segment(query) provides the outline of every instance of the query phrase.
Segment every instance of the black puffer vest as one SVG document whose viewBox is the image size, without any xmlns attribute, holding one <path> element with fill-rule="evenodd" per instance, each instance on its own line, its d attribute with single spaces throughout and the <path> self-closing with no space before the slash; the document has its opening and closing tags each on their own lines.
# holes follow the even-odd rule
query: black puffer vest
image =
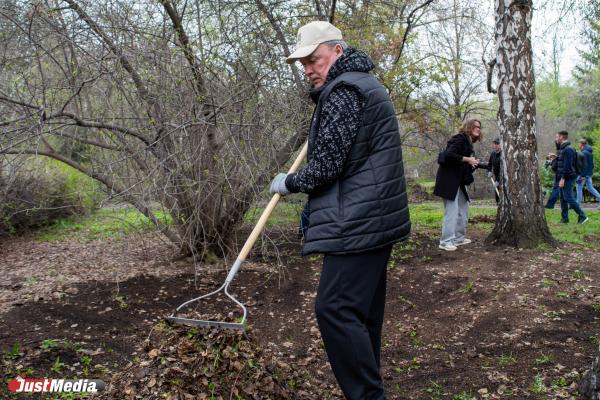
<svg viewBox="0 0 600 400">
<path fill-rule="evenodd" d="M 331 92 L 337 85 L 344 84 L 356 88 L 364 98 L 362 125 L 358 133 L 341 176 L 330 187 L 309 196 L 310 217 L 303 250 L 303 254 L 318 253 L 339 254 L 354 253 L 380 248 L 406 238 L 411 230 L 398 124 L 392 103 L 384 87 L 372 75 L 362 72 L 345 72 L 328 84 L 320 94 L 313 118 L 309 138 L 309 160 L 314 141 L 318 133 L 321 110 Z"/>
<path fill-rule="evenodd" d="M 556 160 L 557 160 L 556 166 L 557 166 L 556 172 L 566 179 L 571 179 L 576 177 L 577 175 L 574 170 L 573 163 L 575 160 L 571 157 L 569 158 L 572 165 L 566 166 L 565 163 L 565 151 L 571 151 L 575 154 L 575 150 L 567 150 L 567 148 L 571 148 L 571 144 L 568 140 L 560 145 L 558 151 Z"/>
</svg>

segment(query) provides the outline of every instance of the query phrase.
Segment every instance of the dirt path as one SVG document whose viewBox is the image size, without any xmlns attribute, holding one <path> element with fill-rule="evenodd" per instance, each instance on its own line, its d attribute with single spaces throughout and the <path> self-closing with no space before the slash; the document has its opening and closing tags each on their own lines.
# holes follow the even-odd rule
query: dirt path
<svg viewBox="0 0 600 400">
<path fill-rule="evenodd" d="M 600 259 L 598 251 L 568 245 L 554 250 L 519 251 L 484 246 L 482 234 L 473 229 L 475 243 L 452 253 L 440 252 L 434 239 L 420 235 L 395 248 L 389 278 L 382 358 L 386 389 L 389 399 L 454 399 L 471 399 L 574 398 L 581 373 L 589 366 L 600 338 L 598 323 L 600 315 Z M 124 370 L 142 364 L 149 354 L 143 343 L 160 321 L 182 302 L 219 284 L 226 273 L 218 268 L 195 280 L 191 264 L 170 264 L 166 255 L 148 239 L 146 246 L 138 248 L 128 240 L 95 243 L 91 245 L 37 243 L 29 241 L 3 242 L 0 257 L 1 280 L 0 343 L 5 380 L 29 368 L 33 376 L 83 375 L 110 381 Z M 274 236 L 279 251 L 275 253 L 269 245 L 255 254 L 234 280 L 234 293 L 248 305 L 252 341 L 273 359 L 294 370 L 293 387 L 298 398 L 314 399 L 340 398 L 324 354 L 313 311 L 315 292 L 320 270 L 320 258 L 299 259 L 297 242 Z M 210 390 L 199 384 L 195 398 L 208 398 Z M 220 309 L 225 302 L 217 298 L 213 304 Z M 1 386 L 0 398 L 11 397 Z M 81 361 L 84 355 L 94 360 L 86 364 Z"/>
</svg>

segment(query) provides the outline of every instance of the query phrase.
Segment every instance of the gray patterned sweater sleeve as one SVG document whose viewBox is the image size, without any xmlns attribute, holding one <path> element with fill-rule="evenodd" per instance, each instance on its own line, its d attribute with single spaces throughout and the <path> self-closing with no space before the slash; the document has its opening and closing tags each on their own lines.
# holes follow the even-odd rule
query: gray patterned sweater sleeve
<svg viewBox="0 0 600 400">
<path fill-rule="evenodd" d="M 346 86 L 340 86 L 332 91 L 322 109 L 319 130 L 308 164 L 297 173 L 288 175 L 285 183 L 290 192 L 313 193 L 326 187 L 337 179 L 341 174 L 360 127 L 363 104 L 362 96 L 353 88 Z"/>
</svg>

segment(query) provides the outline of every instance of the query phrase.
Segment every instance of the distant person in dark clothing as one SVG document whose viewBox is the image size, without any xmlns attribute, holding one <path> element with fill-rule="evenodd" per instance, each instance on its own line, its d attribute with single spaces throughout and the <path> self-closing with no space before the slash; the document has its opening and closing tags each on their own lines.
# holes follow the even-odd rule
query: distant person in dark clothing
<svg viewBox="0 0 600 400">
<path fill-rule="evenodd" d="M 579 139 L 579 146 L 581 151 L 584 155 L 586 159 L 585 169 L 582 174 L 582 175 L 578 177 L 576 183 L 577 201 L 580 206 L 582 204 L 583 196 L 583 190 L 584 184 L 587 189 L 599 202 L 598 209 L 600 209 L 600 193 L 594 188 L 592 180 L 593 171 L 594 167 L 593 160 L 593 149 L 588 143 L 586 139 Z"/>
<path fill-rule="evenodd" d="M 558 133 L 560 146 L 557 158 L 557 176 L 559 180 L 561 211 L 561 223 L 569 223 L 568 211 L 570 206 L 578 215 L 578 223 L 582 224 L 588 221 L 586 214 L 582 210 L 573 195 L 573 186 L 577 177 L 574 166 L 576 161 L 576 151 L 572 148 L 568 138 L 568 131 L 561 131 Z"/>
<path fill-rule="evenodd" d="M 492 150 L 489 157 L 487 167 L 488 172 L 488 176 L 494 178 L 495 189 L 494 191 L 495 195 L 496 203 L 499 203 L 498 191 L 500 179 L 501 157 L 502 156 L 500 142 L 500 138 L 494 138 L 492 145 Z"/>
<path fill-rule="evenodd" d="M 553 209 L 556 203 L 560 197 L 560 191 L 559 184 L 560 178 L 557 173 L 558 165 L 557 155 L 560 149 L 559 135 L 558 132 L 555 136 L 556 153 L 549 153 L 546 158 L 545 165 L 546 168 L 550 167 L 554 174 L 554 179 L 552 191 L 546 203 L 545 208 L 549 209 Z"/>
<path fill-rule="evenodd" d="M 444 204 L 444 217 L 439 248 L 446 251 L 455 251 L 461 245 L 470 244 L 471 240 L 465 237 L 468 218 L 468 208 L 469 198 L 466 187 L 474 181 L 473 170 L 479 165 L 479 160 L 473 156 L 473 143 L 481 140 L 481 122 L 476 119 L 470 119 L 465 122 L 457 134 L 450 138 L 444 151 L 440 153 L 438 160 L 439 166 L 436 176 L 434 194 L 443 198 Z"/>
</svg>

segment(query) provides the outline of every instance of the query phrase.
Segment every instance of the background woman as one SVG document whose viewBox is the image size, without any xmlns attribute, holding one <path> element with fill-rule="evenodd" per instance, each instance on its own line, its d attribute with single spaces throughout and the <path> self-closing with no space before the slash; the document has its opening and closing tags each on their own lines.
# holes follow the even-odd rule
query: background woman
<svg viewBox="0 0 600 400">
<path fill-rule="evenodd" d="M 458 246 L 471 243 L 471 240 L 465 237 L 468 217 L 468 208 L 469 198 L 466 187 L 474 181 L 473 171 L 480 162 L 473 155 L 473 144 L 482 138 L 480 121 L 476 119 L 469 119 L 463 124 L 458 133 L 450 138 L 444 151 L 440 153 L 438 160 L 439 166 L 437 173 L 434 194 L 443 198 L 444 204 L 444 215 L 442 233 L 439 248 L 448 251 L 454 251 Z"/>
</svg>

